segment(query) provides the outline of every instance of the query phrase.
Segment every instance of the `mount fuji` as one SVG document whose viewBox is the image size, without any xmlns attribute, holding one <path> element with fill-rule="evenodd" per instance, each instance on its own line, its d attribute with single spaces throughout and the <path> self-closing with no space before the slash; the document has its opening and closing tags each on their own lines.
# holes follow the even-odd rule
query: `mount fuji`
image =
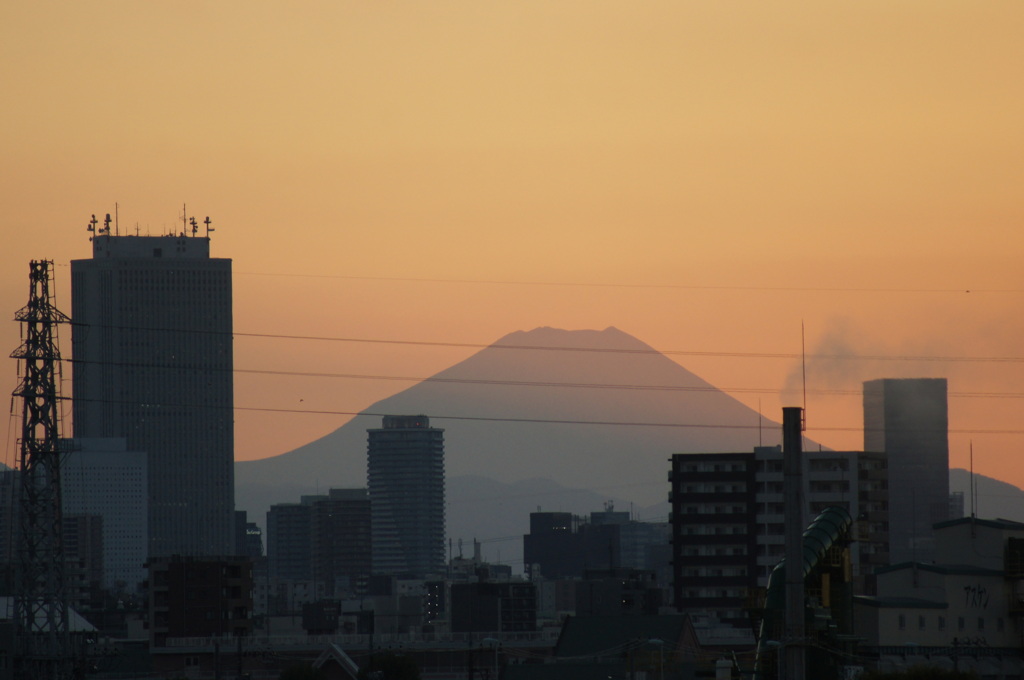
<svg viewBox="0 0 1024 680">
<path fill-rule="evenodd" d="M 669 458 L 675 452 L 751 451 L 757 444 L 774 445 L 780 442 L 781 427 L 632 336 L 617 329 L 568 331 L 546 327 L 512 333 L 463 361 L 399 393 L 375 403 L 334 432 L 287 453 L 262 460 L 236 462 L 236 505 L 260 522 L 271 503 L 296 502 L 299 496 L 332 487 L 363 487 L 366 483 L 367 428 L 380 428 L 382 415 L 428 415 L 432 426 L 444 428 L 449 536 L 467 538 L 525 533 L 530 512 L 538 507 L 586 514 L 613 500 L 621 511 L 628 504 L 640 519 L 666 520 Z"/>
</svg>

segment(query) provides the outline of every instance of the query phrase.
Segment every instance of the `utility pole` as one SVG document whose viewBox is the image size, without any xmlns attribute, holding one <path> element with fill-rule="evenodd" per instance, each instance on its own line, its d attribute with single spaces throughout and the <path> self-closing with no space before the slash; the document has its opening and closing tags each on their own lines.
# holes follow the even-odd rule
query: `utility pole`
<svg viewBox="0 0 1024 680">
<path fill-rule="evenodd" d="M 68 605 L 64 565 L 60 484 L 60 441 L 59 436 L 57 367 L 60 357 L 56 337 L 56 325 L 71 320 L 54 307 L 50 287 L 52 261 L 31 261 L 30 266 L 30 297 L 27 305 L 15 314 L 15 320 L 22 324 L 23 343 L 11 356 L 22 361 L 22 381 L 12 395 L 21 400 L 22 408 L 19 461 L 19 526 L 16 548 L 14 615 L 16 650 L 14 662 L 15 677 L 21 679 L 64 680 L 72 676 L 73 662 L 68 622 Z"/>
</svg>

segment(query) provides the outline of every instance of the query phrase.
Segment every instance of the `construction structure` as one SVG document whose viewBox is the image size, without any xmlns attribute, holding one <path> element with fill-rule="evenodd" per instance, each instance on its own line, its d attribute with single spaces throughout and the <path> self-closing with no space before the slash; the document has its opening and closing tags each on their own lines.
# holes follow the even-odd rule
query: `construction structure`
<svg viewBox="0 0 1024 680">
<path fill-rule="evenodd" d="M 52 261 L 39 260 L 30 262 L 30 294 L 28 304 L 15 314 L 15 320 L 21 323 L 23 343 L 11 356 L 21 361 L 22 380 L 12 395 L 20 400 L 22 408 L 19 457 L 20 482 L 18 489 L 19 524 L 16 543 L 14 612 L 15 642 L 14 672 L 16 678 L 59 680 L 72 677 L 73 659 L 69 629 L 69 613 L 62 536 L 58 376 L 59 354 L 56 327 L 70 320 L 54 306 L 50 286 Z"/>
</svg>

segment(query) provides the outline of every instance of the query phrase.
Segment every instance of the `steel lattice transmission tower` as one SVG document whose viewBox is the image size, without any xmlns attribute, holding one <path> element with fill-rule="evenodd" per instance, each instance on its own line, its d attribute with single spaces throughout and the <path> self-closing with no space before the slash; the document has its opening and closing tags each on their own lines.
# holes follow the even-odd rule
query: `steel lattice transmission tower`
<svg viewBox="0 0 1024 680">
<path fill-rule="evenodd" d="M 50 290 L 52 261 L 31 261 L 30 266 L 30 295 L 28 304 L 15 314 L 15 320 L 21 323 L 23 343 L 11 356 L 21 361 L 23 377 L 14 394 L 22 403 L 22 422 L 20 442 L 19 529 L 16 551 L 15 604 L 14 618 L 17 649 L 15 659 L 17 677 L 60 680 L 71 676 L 72 656 L 68 622 L 69 615 L 64 566 L 60 485 L 60 453 L 57 368 L 60 357 L 56 339 L 56 325 L 71 321 L 54 307 Z"/>
</svg>

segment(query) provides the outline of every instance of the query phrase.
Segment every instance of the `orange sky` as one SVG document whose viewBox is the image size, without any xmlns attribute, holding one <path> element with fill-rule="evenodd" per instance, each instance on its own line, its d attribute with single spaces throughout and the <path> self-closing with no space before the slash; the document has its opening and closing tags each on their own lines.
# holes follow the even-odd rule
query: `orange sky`
<svg viewBox="0 0 1024 680">
<path fill-rule="evenodd" d="M 214 220 L 214 255 L 235 259 L 235 330 L 243 332 L 488 344 L 508 332 L 544 325 L 572 328 L 619 327 L 661 350 L 755 354 L 799 352 L 802 321 L 809 353 L 841 353 L 849 359 L 809 361 L 809 436 L 839 449 L 861 447 L 860 381 L 878 377 L 943 376 L 950 378 L 951 463 L 963 467 L 973 438 L 978 471 L 1024 485 L 1022 298 L 1024 134 L 1024 5 L 1018 2 L 581 2 L 145 2 L 7 3 L 0 12 L 1 304 L 11 316 L 27 299 L 27 260 L 88 258 L 87 219 L 120 206 L 121 228 L 156 234 L 176 228 L 181 210 Z M 470 349 L 239 338 L 236 342 L 236 368 L 425 377 L 471 354 Z M 238 407 L 356 411 L 406 385 L 392 381 L 238 375 Z M 721 388 L 766 390 L 736 397 L 778 419 L 783 387 L 799 368 L 794 360 L 727 356 L 677 356 L 679 362 Z M 342 417 L 238 412 L 237 457 L 247 460 L 283 452 L 341 425 Z M 59 304 L 69 312 L 68 269 L 58 266 Z M 866 360 L 864 355 L 954 357 L 954 361 Z M 0 328 L 0 346 L 14 350 L 19 340 L 11 321 Z M 0 387 L 16 385 L 16 364 L 10 359 Z M 1017 357 L 1017 361 L 963 361 L 965 357 Z"/>
</svg>

